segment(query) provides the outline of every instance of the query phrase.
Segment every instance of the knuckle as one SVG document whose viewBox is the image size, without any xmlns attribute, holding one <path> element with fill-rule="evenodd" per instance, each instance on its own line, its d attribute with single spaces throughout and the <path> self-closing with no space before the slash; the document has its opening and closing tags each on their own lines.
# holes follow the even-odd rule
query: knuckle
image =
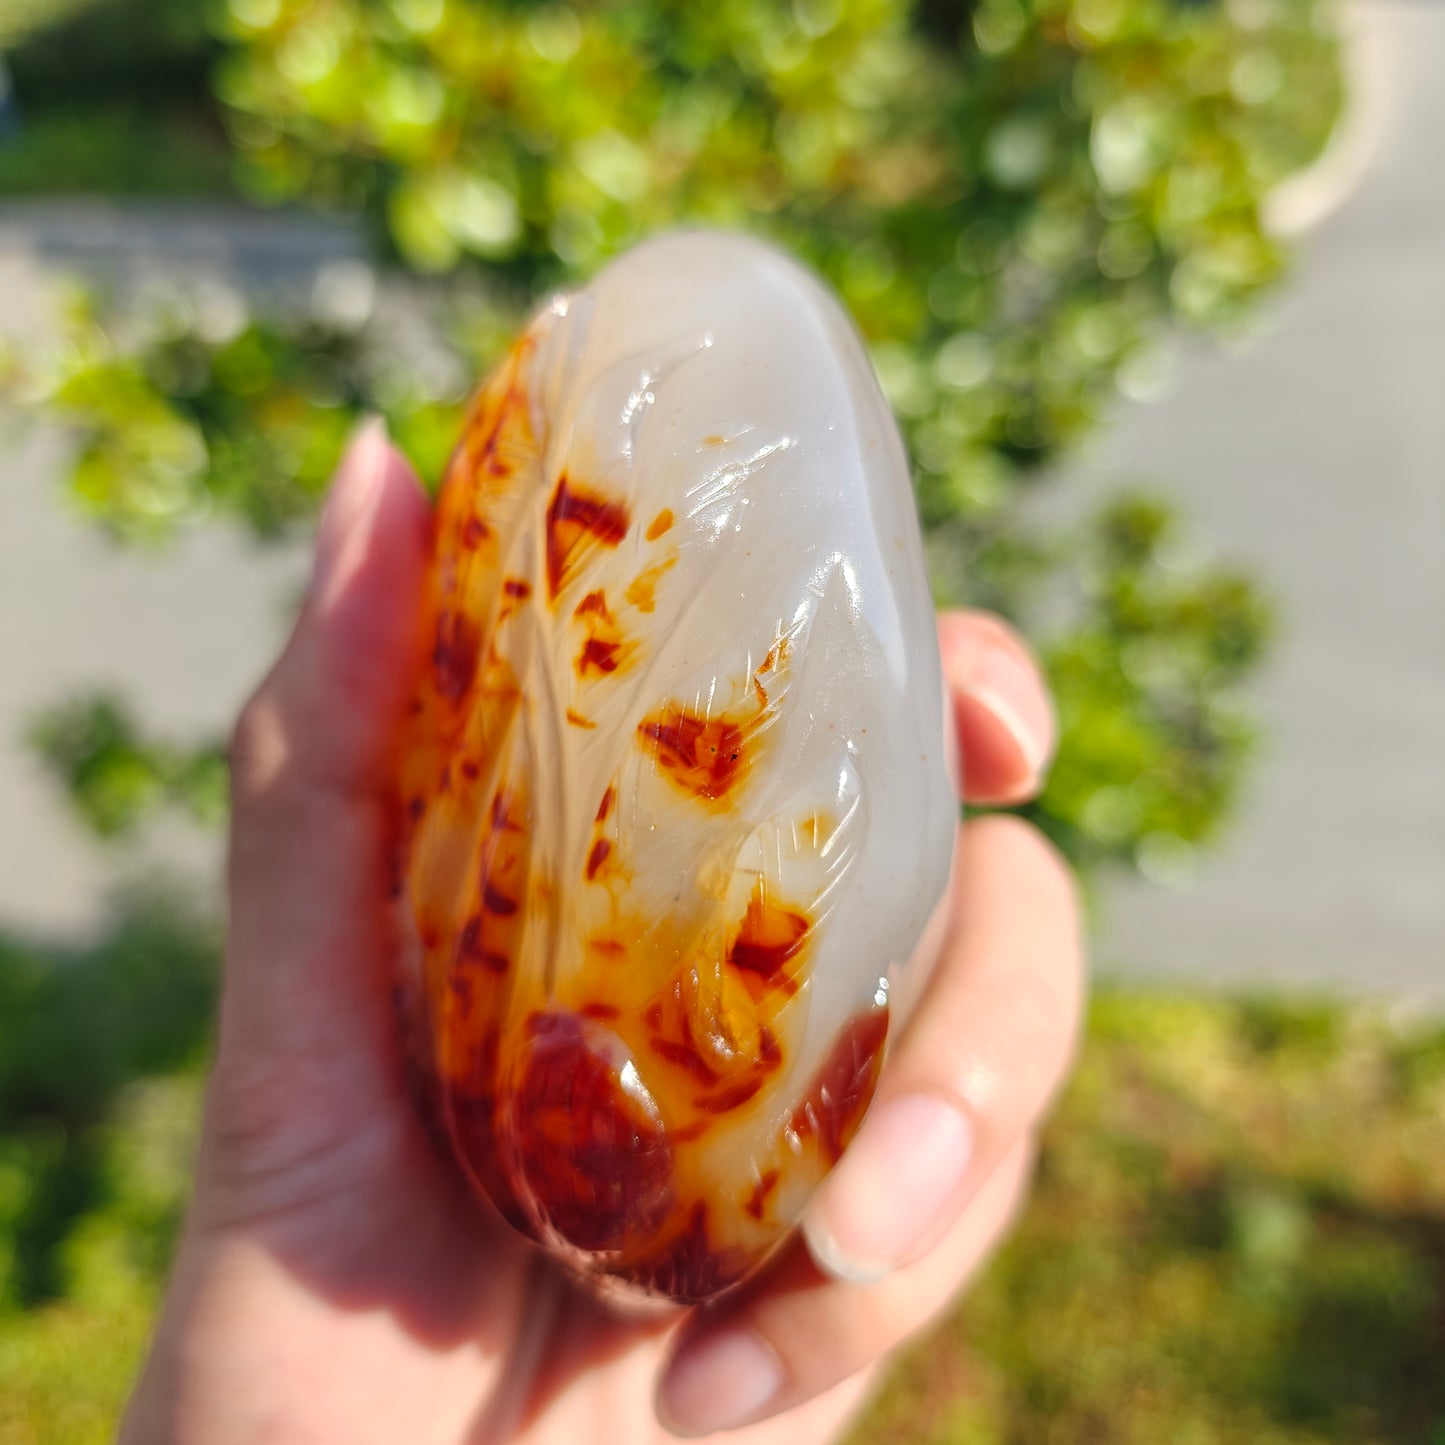
<svg viewBox="0 0 1445 1445">
<path fill-rule="evenodd" d="M 990 846 L 1007 850 L 1012 865 L 1025 876 L 1038 908 L 1049 910 L 1073 932 L 1077 932 L 1080 913 L 1078 886 L 1072 869 L 1054 844 L 1034 825 L 1015 815 L 1001 813 L 979 820 L 974 827 L 991 832 Z"/>
<path fill-rule="evenodd" d="M 274 696 L 270 681 L 260 687 L 243 706 L 232 729 L 229 752 L 232 792 L 236 807 L 244 807 L 260 798 L 273 782 L 285 755 L 284 735 L 280 708 Z"/>
<path fill-rule="evenodd" d="M 1039 1098 L 1040 1105 L 1051 1097 L 1068 1071 L 1077 1050 L 1080 1032 L 1083 994 L 1080 971 L 1058 953 L 1051 950 L 1034 957 L 1025 971 L 1021 969 L 1008 1032 L 1022 1056 L 1033 1065 L 1020 1079 L 1020 1087 Z"/>
</svg>

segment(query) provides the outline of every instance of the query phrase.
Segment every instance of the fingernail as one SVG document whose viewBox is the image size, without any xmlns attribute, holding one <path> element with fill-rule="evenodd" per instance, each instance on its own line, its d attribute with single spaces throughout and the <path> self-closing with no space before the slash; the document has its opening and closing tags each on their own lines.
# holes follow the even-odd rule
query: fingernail
<svg viewBox="0 0 1445 1445">
<path fill-rule="evenodd" d="M 377 415 L 363 420 L 353 432 L 325 501 L 318 530 L 311 591 L 318 607 L 326 610 L 345 587 L 365 550 L 369 519 L 374 512 L 389 461 L 390 450 L 386 421 Z"/>
<path fill-rule="evenodd" d="M 755 1333 L 742 1329 L 729 1329 L 684 1349 L 672 1362 L 659 1388 L 656 1408 L 661 1422 L 675 1434 L 690 1436 L 730 1429 L 757 1418 L 781 1391 L 785 1378 L 782 1364 L 774 1350 Z"/>
<path fill-rule="evenodd" d="M 828 1273 L 853 1283 L 869 1283 L 881 1278 L 934 1240 L 947 1222 L 947 1211 L 962 1184 L 974 1152 L 973 1130 L 959 1109 L 935 1095 L 914 1092 L 881 1100 L 824 1188 L 805 1225 L 805 1237 L 815 1261 Z"/>
<path fill-rule="evenodd" d="M 1013 648 L 983 645 L 947 660 L 950 685 L 990 713 L 1011 737 L 1032 780 L 1040 779 L 1053 751 L 1056 727 L 1049 700 L 1032 665 Z"/>
</svg>

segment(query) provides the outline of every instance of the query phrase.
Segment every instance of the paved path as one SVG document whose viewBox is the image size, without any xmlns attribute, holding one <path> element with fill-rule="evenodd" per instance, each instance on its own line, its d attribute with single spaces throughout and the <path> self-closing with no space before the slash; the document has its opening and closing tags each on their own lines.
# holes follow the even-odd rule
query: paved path
<svg viewBox="0 0 1445 1445">
<path fill-rule="evenodd" d="M 1256 783 L 1230 836 L 1186 895 L 1134 886 L 1116 890 L 1100 950 L 1105 966 L 1224 982 L 1264 980 L 1445 996 L 1445 162 L 1445 6 L 1420 0 L 1373 5 L 1387 81 L 1379 146 L 1361 184 L 1346 204 L 1304 241 L 1296 279 L 1277 307 L 1268 334 L 1239 355 L 1201 348 L 1182 358 L 1169 400 L 1127 410 L 1078 472 L 1093 487 L 1156 477 L 1227 551 L 1259 569 L 1277 600 L 1282 634 L 1263 689 L 1269 729 Z"/>
<path fill-rule="evenodd" d="M 1170 400 L 1126 409 L 1074 479 L 1085 493 L 1142 476 L 1172 488 L 1215 540 L 1265 573 L 1279 601 L 1284 634 L 1263 691 L 1271 729 L 1257 784 L 1232 835 L 1189 894 L 1123 886 L 1109 899 L 1100 956 L 1106 969 L 1211 982 L 1295 982 L 1445 999 L 1445 192 L 1445 6 L 1422 0 L 1375 1 L 1368 12 L 1384 44 L 1389 103 L 1377 154 L 1355 197 L 1305 242 L 1303 262 L 1265 337 L 1240 355 L 1202 348 L 1183 357 Z M 301 577 L 301 557 L 257 554 L 225 536 L 204 534 L 153 565 L 117 553 L 55 504 L 61 441 L 37 434 L 0 460 L 0 921 L 73 934 L 101 919 L 112 865 L 64 815 L 14 739 L 21 718 L 76 685 L 115 683 L 131 694 L 146 717 L 180 735 L 223 724 L 275 645 L 282 599 Z M 285 283 L 354 245 L 343 230 L 265 218 L 224 223 L 185 212 L 118 215 L 101 208 L 0 209 L 0 331 L 33 336 L 43 331 L 52 263 L 118 265 L 126 285 L 183 272 Z M 215 854 L 182 834 L 161 840 L 159 852 L 211 869 Z"/>
</svg>

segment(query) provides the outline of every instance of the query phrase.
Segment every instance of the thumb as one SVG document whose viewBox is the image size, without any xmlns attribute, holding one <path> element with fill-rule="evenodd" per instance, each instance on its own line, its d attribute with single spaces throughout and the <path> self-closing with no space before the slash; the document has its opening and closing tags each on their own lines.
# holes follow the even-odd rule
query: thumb
<svg viewBox="0 0 1445 1445">
<path fill-rule="evenodd" d="M 357 1071 L 389 1057 L 391 778 L 396 738 L 413 677 L 419 638 L 418 618 L 431 529 L 431 509 L 407 463 L 389 444 L 379 418 L 360 428 L 341 463 L 323 512 L 311 589 L 283 654 L 241 714 L 231 749 L 233 804 L 229 870 L 230 918 L 217 1066 L 246 1059 L 279 1090 L 299 1087 L 298 1070 L 311 1088 L 355 1088 Z"/>
</svg>

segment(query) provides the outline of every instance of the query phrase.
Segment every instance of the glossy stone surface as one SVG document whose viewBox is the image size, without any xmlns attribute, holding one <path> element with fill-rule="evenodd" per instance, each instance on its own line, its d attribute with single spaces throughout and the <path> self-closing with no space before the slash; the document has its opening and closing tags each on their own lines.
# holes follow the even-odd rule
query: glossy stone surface
<svg viewBox="0 0 1445 1445">
<path fill-rule="evenodd" d="M 820 283 L 773 250 L 736 236 L 689 232 L 656 239 L 614 262 L 583 291 L 546 307 L 477 397 L 442 491 L 425 623 L 427 656 L 401 761 L 403 978 L 412 1046 L 437 1120 L 467 1177 L 513 1224 L 579 1268 L 678 1301 L 705 1299 L 739 1280 L 785 1237 L 868 1108 L 889 1034 L 926 971 L 950 864 L 955 818 L 934 627 L 904 450 L 855 331 Z"/>
</svg>

